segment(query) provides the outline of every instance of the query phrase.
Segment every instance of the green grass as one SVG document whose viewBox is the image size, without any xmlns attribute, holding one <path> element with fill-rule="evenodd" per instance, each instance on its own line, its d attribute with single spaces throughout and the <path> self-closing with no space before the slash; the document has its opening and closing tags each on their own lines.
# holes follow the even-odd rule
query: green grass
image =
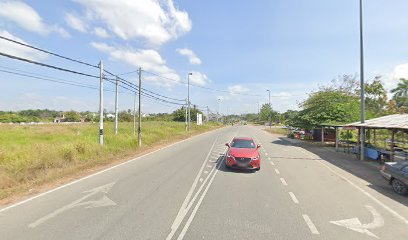
<svg viewBox="0 0 408 240">
<path fill-rule="evenodd" d="M 158 145 L 176 141 L 198 133 L 205 132 L 218 126 L 214 124 L 199 126 L 192 125 L 192 130 L 189 134 L 185 130 L 185 124 L 177 122 L 142 122 L 142 131 L 143 147 L 139 148 L 137 144 L 137 137 L 133 136 L 133 123 L 119 123 L 119 135 L 114 135 L 113 123 L 105 123 L 105 146 L 100 146 L 98 142 L 98 124 L 58 124 L 36 125 L 0 125 L 0 200 L 17 193 L 21 193 L 59 178 L 72 175 L 93 167 L 108 164 L 115 160 L 127 158 Z"/>
<path fill-rule="evenodd" d="M 264 129 L 268 132 L 275 134 L 284 135 L 286 136 L 288 133 L 288 129 L 284 128 L 271 128 L 267 127 Z"/>
</svg>

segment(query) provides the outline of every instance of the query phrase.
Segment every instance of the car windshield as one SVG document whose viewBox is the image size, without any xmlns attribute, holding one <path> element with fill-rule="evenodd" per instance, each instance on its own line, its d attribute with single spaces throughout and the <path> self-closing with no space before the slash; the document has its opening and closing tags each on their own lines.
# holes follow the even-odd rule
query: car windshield
<svg viewBox="0 0 408 240">
<path fill-rule="evenodd" d="M 254 143 L 252 140 L 233 140 L 232 144 L 231 142 L 231 147 L 238 148 L 255 148 L 255 144 Z"/>
</svg>

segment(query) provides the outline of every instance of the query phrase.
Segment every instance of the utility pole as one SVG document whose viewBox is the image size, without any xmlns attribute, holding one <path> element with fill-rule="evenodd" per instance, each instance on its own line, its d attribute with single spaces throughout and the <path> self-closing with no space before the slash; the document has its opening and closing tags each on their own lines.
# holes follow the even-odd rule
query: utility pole
<svg viewBox="0 0 408 240">
<path fill-rule="evenodd" d="M 116 90 L 115 101 L 115 129 L 114 127 L 115 135 L 119 134 L 118 133 L 118 80 L 119 80 L 117 75 L 116 78 L 116 87 L 115 92 Z"/>
<path fill-rule="evenodd" d="M 271 129 L 271 119 L 272 109 L 270 99 L 270 90 L 266 90 L 269 94 L 269 105 L 271 112 L 269 114 L 269 126 Z"/>
<path fill-rule="evenodd" d="M 190 102 L 189 91 L 190 87 L 189 80 L 189 76 L 193 74 L 192 73 L 188 73 L 188 119 L 187 128 L 189 132 L 190 130 L 190 123 L 191 119 L 190 112 Z"/>
<path fill-rule="evenodd" d="M 364 61 L 363 40 L 363 2 L 364 1 L 360 0 L 360 88 L 361 100 L 360 98 L 361 104 L 361 123 L 365 123 L 365 102 L 364 81 Z M 361 126 L 360 137 L 360 160 L 364 160 L 365 158 L 365 128 Z"/>
<path fill-rule="evenodd" d="M 209 108 L 207 105 L 207 117 L 206 121 L 208 124 L 209 120 Z"/>
<path fill-rule="evenodd" d="M 134 100 L 133 115 L 133 136 L 136 136 L 136 103 L 137 93 L 135 89 L 134 96 Z"/>
<path fill-rule="evenodd" d="M 221 99 L 219 97 L 218 100 L 218 105 L 217 118 L 217 122 L 221 121 L 220 120 L 220 103 Z"/>
<path fill-rule="evenodd" d="M 187 121 L 188 117 L 188 103 L 186 98 L 185 102 L 186 100 L 185 111 L 185 121 L 186 131 L 188 131 L 188 119 Z"/>
<path fill-rule="evenodd" d="M 100 145 L 102 145 L 104 144 L 104 140 L 103 117 L 103 92 L 104 94 L 103 85 L 103 61 L 101 60 L 99 65 L 100 71 L 100 92 L 99 111 L 100 115 L 99 124 L 99 141 Z"/>
<path fill-rule="evenodd" d="M 138 133 L 138 144 L 140 148 L 142 145 L 142 133 L 141 122 L 142 118 L 141 113 L 141 102 L 142 84 L 142 70 L 140 66 L 139 69 L 139 116 Z"/>
</svg>

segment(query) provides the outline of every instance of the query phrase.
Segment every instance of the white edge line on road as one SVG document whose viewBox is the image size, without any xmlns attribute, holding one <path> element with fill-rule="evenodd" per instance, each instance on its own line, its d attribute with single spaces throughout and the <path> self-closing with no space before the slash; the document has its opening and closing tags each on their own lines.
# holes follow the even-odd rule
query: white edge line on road
<svg viewBox="0 0 408 240">
<path fill-rule="evenodd" d="M 0 213 L 4 212 L 10 209 L 26 203 L 35 199 L 43 196 L 53 192 L 64 188 L 70 186 L 87 179 L 98 175 L 116 168 L 133 162 L 139 159 L 163 150 L 192 139 L 201 136 L 214 132 L 218 130 L 225 129 L 223 128 L 219 128 L 214 130 L 196 135 L 171 144 L 153 151 L 140 156 L 129 160 L 118 164 L 108 168 L 102 170 L 92 174 L 84 177 L 62 185 L 47 191 L 26 199 L 24 200 L 11 205 L 0 209 Z"/>
<path fill-rule="evenodd" d="M 321 160 L 318 160 L 317 162 L 322 165 L 330 171 L 335 174 L 339 177 L 347 182 L 355 188 L 361 192 L 375 202 L 386 210 L 390 213 L 395 217 L 399 219 L 408 225 L 408 220 L 406 219 L 395 211 L 382 202 L 366 191 L 354 183 L 350 180 L 339 173 L 338 173 L 335 171 Z"/>
<path fill-rule="evenodd" d="M 293 192 L 289 192 L 289 194 L 294 203 L 299 204 L 299 202 L 297 198 L 296 197 Z"/>
<path fill-rule="evenodd" d="M 280 178 L 280 180 L 284 186 L 287 186 L 288 185 L 284 178 Z"/>
<path fill-rule="evenodd" d="M 184 237 L 187 231 L 199 208 L 208 190 L 212 184 L 212 183 L 215 178 L 215 177 L 219 170 L 219 168 L 224 160 L 225 159 L 224 157 L 222 162 L 221 160 L 217 167 L 216 166 L 216 170 L 213 174 L 203 193 L 197 203 L 188 219 L 181 232 L 177 239 L 178 240 L 182 240 Z"/>
<path fill-rule="evenodd" d="M 308 215 L 304 214 L 302 216 L 304 220 L 308 226 L 310 230 L 313 234 L 320 234 L 317 229 L 316 227 L 311 220 Z"/>
<path fill-rule="evenodd" d="M 280 171 L 276 168 L 275 167 L 275 172 L 278 174 L 280 174 Z"/>
</svg>

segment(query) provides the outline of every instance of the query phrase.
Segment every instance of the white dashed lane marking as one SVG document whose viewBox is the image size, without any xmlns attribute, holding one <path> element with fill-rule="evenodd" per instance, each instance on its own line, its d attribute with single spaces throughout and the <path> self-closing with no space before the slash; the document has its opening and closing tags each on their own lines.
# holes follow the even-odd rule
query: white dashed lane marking
<svg viewBox="0 0 408 240">
<path fill-rule="evenodd" d="M 275 170 L 276 174 L 280 174 L 280 171 L 279 170 L 275 168 Z"/>
<path fill-rule="evenodd" d="M 288 185 L 284 178 L 280 178 L 280 180 L 284 186 L 287 186 Z"/>
<path fill-rule="evenodd" d="M 316 227 L 311 220 L 308 215 L 304 214 L 302 215 L 304 220 L 305 221 L 309 228 L 313 235 L 314 234 L 319 234 L 319 233 Z"/>
<path fill-rule="evenodd" d="M 299 202 L 297 198 L 296 197 L 293 192 L 289 192 L 289 194 L 292 199 L 294 203 L 299 204 Z"/>
<path fill-rule="evenodd" d="M 270 161 L 270 163 L 273 167 L 275 165 L 274 162 Z"/>
</svg>

